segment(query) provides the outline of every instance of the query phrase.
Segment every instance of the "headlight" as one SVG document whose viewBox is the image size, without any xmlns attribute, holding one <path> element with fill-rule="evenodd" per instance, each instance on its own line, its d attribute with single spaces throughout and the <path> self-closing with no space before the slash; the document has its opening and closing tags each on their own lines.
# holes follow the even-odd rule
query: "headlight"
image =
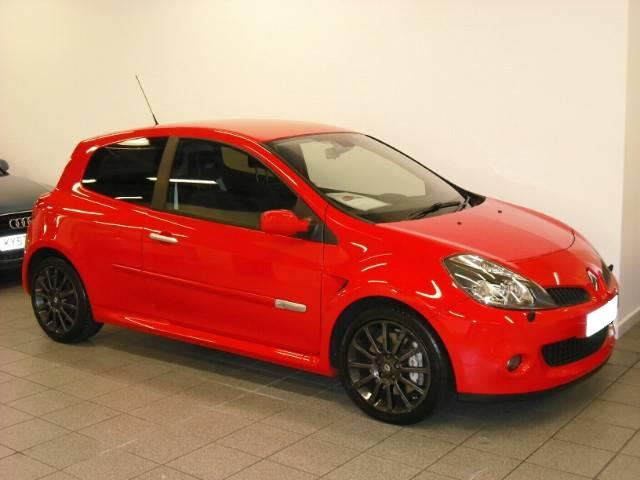
<svg viewBox="0 0 640 480">
<path fill-rule="evenodd" d="M 534 282 L 500 265 L 485 259 L 479 255 L 463 254 L 446 258 L 443 263 L 453 279 L 455 284 L 479 302 L 491 306 L 512 309 L 534 309 L 549 308 L 557 306 L 548 293 L 541 287 Z"/>
</svg>

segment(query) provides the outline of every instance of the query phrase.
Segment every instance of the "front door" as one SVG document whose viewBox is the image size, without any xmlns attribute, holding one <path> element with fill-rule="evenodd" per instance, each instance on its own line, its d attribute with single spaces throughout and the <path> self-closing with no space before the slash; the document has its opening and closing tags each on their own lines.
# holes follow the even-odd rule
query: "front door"
<svg viewBox="0 0 640 480">
<path fill-rule="evenodd" d="M 320 221 L 282 181 L 261 163 L 242 151 L 225 145 L 198 139 L 180 139 L 171 168 L 164 207 L 149 218 L 148 231 L 143 238 L 143 269 L 148 279 L 148 288 L 159 320 L 198 331 L 204 331 L 303 353 L 317 353 L 319 347 L 321 278 L 323 244 L 317 236 L 311 235 L 301 238 L 267 234 L 258 229 L 261 212 L 274 209 L 289 209 L 304 217 L 312 216 L 317 229 L 321 227 Z"/>
</svg>

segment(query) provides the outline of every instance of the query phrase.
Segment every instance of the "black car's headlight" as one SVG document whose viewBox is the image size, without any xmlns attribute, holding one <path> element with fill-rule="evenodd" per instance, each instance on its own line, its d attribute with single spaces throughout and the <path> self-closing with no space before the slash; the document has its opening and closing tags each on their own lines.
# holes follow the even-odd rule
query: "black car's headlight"
<svg viewBox="0 0 640 480">
<path fill-rule="evenodd" d="M 480 303 L 491 306 L 512 309 L 534 309 L 549 308 L 557 306 L 554 301 L 546 291 L 534 282 L 514 272 L 503 266 L 477 255 L 467 254 L 462 254 L 449 257 L 444 260 L 444 265 L 454 280 L 455 284 Z"/>
</svg>

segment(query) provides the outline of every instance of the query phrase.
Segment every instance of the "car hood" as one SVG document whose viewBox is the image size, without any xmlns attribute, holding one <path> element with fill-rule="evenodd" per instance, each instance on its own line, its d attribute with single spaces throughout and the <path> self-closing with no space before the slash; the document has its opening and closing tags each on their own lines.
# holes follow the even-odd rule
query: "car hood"
<svg viewBox="0 0 640 480">
<path fill-rule="evenodd" d="M 382 228 L 387 228 L 447 245 L 457 252 L 470 252 L 505 261 L 512 261 L 535 257 L 566 249 L 572 245 L 575 239 L 573 229 L 550 217 L 526 208 L 488 198 L 479 205 L 457 212 L 424 218 L 424 219 L 381 224 Z"/>
<path fill-rule="evenodd" d="M 25 211 L 31 210 L 38 197 L 44 193 L 50 190 L 50 188 L 30 180 L 20 177 L 12 175 L 0 176 L 0 214 Z"/>
</svg>

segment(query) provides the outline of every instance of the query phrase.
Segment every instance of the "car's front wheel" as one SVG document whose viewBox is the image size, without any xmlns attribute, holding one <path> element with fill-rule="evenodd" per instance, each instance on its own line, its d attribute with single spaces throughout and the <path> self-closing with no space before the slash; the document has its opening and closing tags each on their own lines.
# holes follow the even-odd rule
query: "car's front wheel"
<svg viewBox="0 0 640 480">
<path fill-rule="evenodd" d="M 340 377 L 345 390 L 355 403 L 367 414 L 382 421 L 398 424 L 414 423 L 424 418 L 449 396 L 451 389 L 451 376 L 447 355 L 438 339 L 425 324 L 424 320 L 410 310 L 394 307 L 371 308 L 360 313 L 347 330 L 342 342 L 339 363 Z"/>
<path fill-rule="evenodd" d="M 87 295 L 81 279 L 73 267 L 66 261 L 57 257 L 49 257 L 39 262 L 35 267 L 31 276 L 31 295 L 33 309 L 39 324 L 46 334 L 54 340 L 63 343 L 74 343 L 83 341 L 94 335 L 101 329 L 103 324 L 96 322 L 93 318 Z"/>
</svg>

